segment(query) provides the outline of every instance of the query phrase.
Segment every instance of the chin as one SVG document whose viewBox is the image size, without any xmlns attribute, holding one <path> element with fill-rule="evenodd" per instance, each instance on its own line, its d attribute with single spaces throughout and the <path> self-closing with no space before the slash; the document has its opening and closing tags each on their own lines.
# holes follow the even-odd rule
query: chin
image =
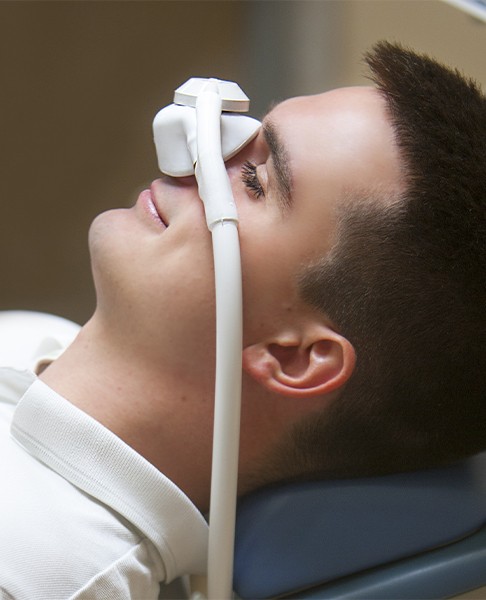
<svg viewBox="0 0 486 600">
<path fill-rule="evenodd" d="M 123 215 L 122 209 L 106 211 L 97 216 L 90 225 L 88 240 L 92 274 L 95 287 L 98 308 L 104 304 L 114 306 L 119 296 L 119 292 L 123 289 L 123 266 L 126 262 L 126 253 L 129 245 L 126 241 L 126 234 L 122 225 Z"/>
<path fill-rule="evenodd" d="M 93 220 L 89 229 L 88 240 L 89 248 L 91 256 L 95 255 L 98 251 L 102 251 L 111 238 L 118 237 L 120 222 L 123 217 L 123 213 L 124 209 L 112 209 L 104 212 L 100 214 Z"/>
</svg>

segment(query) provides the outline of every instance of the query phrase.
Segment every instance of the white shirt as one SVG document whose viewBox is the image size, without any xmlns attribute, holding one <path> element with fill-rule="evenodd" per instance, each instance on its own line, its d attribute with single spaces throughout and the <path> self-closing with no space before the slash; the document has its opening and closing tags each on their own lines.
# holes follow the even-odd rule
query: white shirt
<svg viewBox="0 0 486 600">
<path fill-rule="evenodd" d="M 111 432 L 51 389 L 28 370 L 0 367 L 0 598 L 20 600 L 94 599 L 111 600 L 146 600 L 159 597 L 159 581 L 169 582 L 182 574 L 204 573 L 207 547 L 207 524 L 197 509 L 177 487 L 146 460 Z"/>
</svg>

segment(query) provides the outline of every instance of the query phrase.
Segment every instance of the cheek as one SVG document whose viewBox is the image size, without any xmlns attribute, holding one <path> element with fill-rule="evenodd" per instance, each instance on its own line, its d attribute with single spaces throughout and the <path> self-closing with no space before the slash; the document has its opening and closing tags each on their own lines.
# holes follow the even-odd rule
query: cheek
<svg viewBox="0 0 486 600">
<path fill-rule="evenodd" d="M 245 323 L 245 345 L 254 342 L 256 338 L 268 332 L 278 325 L 282 319 L 287 319 L 298 303 L 296 280 L 297 265 L 296 258 L 298 254 L 297 249 L 293 249 L 294 242 L 293 238 L 279 237 L 281 232 L 276 226 L 271 234 L 268 230 L 254 232 L 247 244 L 243 235 L 241 240 L 242 250 L 242 261 Z"/>
</svg>

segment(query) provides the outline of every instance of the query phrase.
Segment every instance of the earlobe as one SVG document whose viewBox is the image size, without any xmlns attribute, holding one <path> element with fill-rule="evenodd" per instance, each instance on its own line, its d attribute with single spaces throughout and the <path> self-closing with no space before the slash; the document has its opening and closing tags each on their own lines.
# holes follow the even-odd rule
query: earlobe
<svg viewBox="0 0 486 600">
<path fill-rule="evenodd" d="M 243 368 L 252 377 L 269 390 L 284 395 L 299 398 L 310 398 L 333 392 L 343 386 L 353 372 L 355 364 L 355 350 L 350 342 L 327 326 L 315 325 L 300 338 L 289 339 L 288 335 L 268 343 L 261 343 L 246 347 L 243 352 Z"/>
</svg>

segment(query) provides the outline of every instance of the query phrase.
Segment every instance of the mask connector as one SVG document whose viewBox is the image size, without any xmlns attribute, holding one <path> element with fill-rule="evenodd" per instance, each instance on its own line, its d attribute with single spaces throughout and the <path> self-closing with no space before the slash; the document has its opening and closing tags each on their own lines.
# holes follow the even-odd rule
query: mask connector
<svg viewBox="0 0 486 600">
<path fill-rule="evenodd" d="M 174 91 L 174 103 L 180 105 L 185 106 L 196 107 L 197 98 L 204 89 L 209 81 L 214 82 L 222 102 L 221 110 L 227 112 L 240 113 L 244 113 L 248 112 L 250 104 L 249 99 L 239 86 L 239 85 L 231 81 L 225 81 L 213 78 L 209 79 L 195 77 L 191 78 Z"/>
</svg>

